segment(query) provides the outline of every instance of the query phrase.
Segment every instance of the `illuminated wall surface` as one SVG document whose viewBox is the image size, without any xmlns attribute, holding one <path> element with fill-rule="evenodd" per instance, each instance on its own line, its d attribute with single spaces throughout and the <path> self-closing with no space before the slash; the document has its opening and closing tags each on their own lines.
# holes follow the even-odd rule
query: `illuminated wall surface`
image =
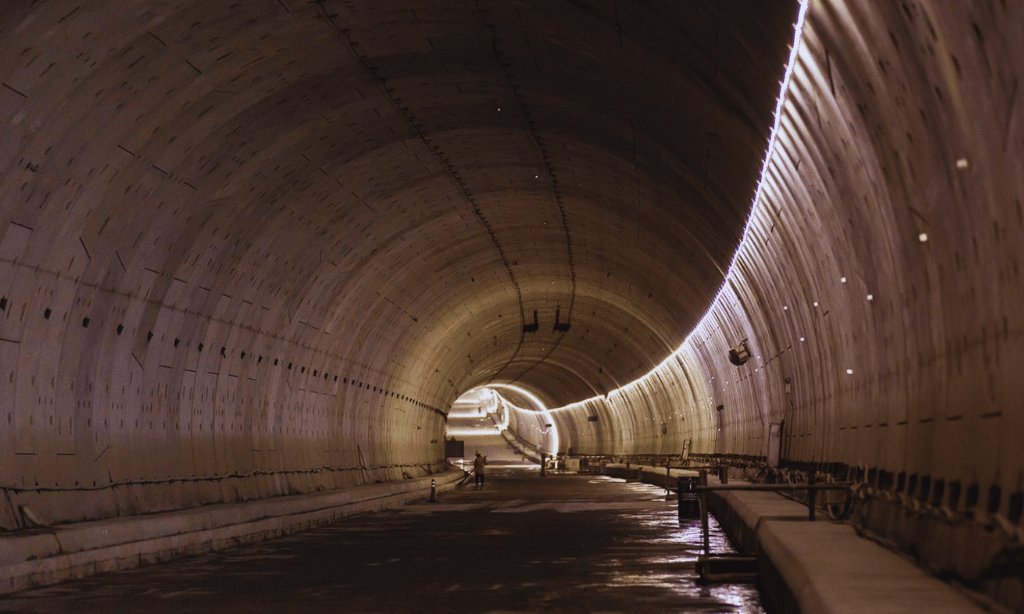
<svg viewBox="0 0 1024 614">
<path fill-rule="evenodd" d="M 515 383 L 554 407 L 561 450 L 622 454 L 695 452 L 763 456 L 767 423 L 784 422 L 783 460 L 857 465 L 949 485 L 941 494 L 1019 522 L 1024 464 L 1024 308 L 1020 266 L 1024 248 L 1024 117 L 1019 86 L 1024 70 L 1024 5 L 1018 2 L 812 1 L 759 201 L 751 212 L 799 8 L 795 2 L 674 3 L 452 2 L 91 2 L 10 0 L 0 6 L 0 481 L 0 528 L 18 527 L 17 504 L 52 522 L 130 514 L 396 480 L 442 468 L 445 411 L 463 391 L 490 383 Z M 729 363 L 726 352 L 744 338 L 754 356 L 740 368 Z"/>
</svg>

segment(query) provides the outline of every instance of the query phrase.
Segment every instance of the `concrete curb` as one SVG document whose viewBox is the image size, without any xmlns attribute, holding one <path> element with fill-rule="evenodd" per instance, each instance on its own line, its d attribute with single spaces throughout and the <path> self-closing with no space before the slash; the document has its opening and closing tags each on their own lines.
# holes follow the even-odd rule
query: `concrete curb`
<svg viewBox="0 0 1024 614">
<path fill-rule="evenodd" d="M 431 479 L 435 480 L 438 492 L 452 489 L 464 475 L 463 471 L 454 469 L 433 476 L 398 482 L 362 486 L 344 490 L 284 497 L 234 504 L 223 504 L 150 515 L 128 517 L 58 526 L 32 533 L 0 537 L 0 595 L 105 571 L 111 571 L 261 540 L 309 529 L 355 514 L 397 507 L 429 496 Z"/>
<path fill-rule="evenodd" d="M 964 614 L 986 611 L 952 586 L 930 575 L 911 561 L 856 534 L 853 526 L 824 519 L 808 521 L 806 506 L 773 493 L 735 491 L 714 493 L 709 498 L 709 506 L 730 538 L 749 551 L 751 544 L 758 557 L 759 586 L 766 603 L 773 611 L 835 614 L 917 612 Z"/>
<path fill-rule="evenodd" d="M 709 493 L 709 508 L 732 541 L 743 552 L 757 554 L 759 573 L 758 583 L 764 602 L 772 611 L 789 614 L 860 614 L 867 612 L 874 614 L 925 612 L 932 614 L 967 614 L 988 612 L 952 586 L 927 573 L 913 562 L 873 542 L 858 536 L 852 526 L 823 518 L 810 522 L 806 505 L 770 492 L 746 491 L 720 491 Z M 634 465 L 627 471 L 624 465 L 609 465 L 608 476 L 634 479 L 637 475 L 645 482 L 661 485 L 666 479 L 665 468 Z M 718 483 L 717 478 L 710 477 L 711 484 Z"/>
<path fill-rule="evenodd" d="M 674 490 L 677 485 L 677 479 L 683 476 L 694 477 L 698 475 L 698 471 L 687 469 L 672 469 L 667 472 L 665 467 L 657 467 L 645 465 L 628 465 L 619 463 L 606 465 L 604 471 L 605 475 L 621 479 L 638 479 L 643 482 Z"/>
</svg>

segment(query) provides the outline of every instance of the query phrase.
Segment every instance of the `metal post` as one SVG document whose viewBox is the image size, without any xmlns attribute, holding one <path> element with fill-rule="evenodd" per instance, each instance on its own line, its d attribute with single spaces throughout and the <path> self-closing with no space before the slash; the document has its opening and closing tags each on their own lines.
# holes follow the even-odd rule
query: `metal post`
<svg viewBox="0 0 1024 614">
<path fill-rule="evenodd" d="M 813 487 L 815 484 L 815 471 L 811 470 L 808 474 L 808 485 L 812 487 L 808 491 L 809 520 L 814 522 L 816 511 L 816 491 Z"/>
<path fill-rule="evenodd" d="M 700 518 L 700 507 L 699 496 L 696 490 L 697 482 L 698 478 L 694 476 L 678 476 L 677 481 L 678 515 L 680 520 L 695 520 Z"/>
<path fill-rule="evenodd" d="M 432 478 L 431 483 L 430 502 L 437 502 L 436 493 L 436 480 Z"/>
<path fill-rule="evenodd" d="M 707 491 L 702 489 L 699 493 L 699 497 L 701 513 L 703 541 L 704 556 L 710 556 L 709 535 L 709 528 Z M 707 486 L 707 470 L 700 470 L 699 484 L 703 486 Z"/>
<path fill-rule="evenodd" d="M 728 465 L 721 465 L 719 471 L 719 478 L 721 484 L 728 484 Z"/>
<path fill-rule="evenodd" d="M 546 453 L 542 453 L 541 460 L 541 470 L 540 474 L 542 478 L 546 476 L 546 461 L 547 455 Z"/>
</svg>

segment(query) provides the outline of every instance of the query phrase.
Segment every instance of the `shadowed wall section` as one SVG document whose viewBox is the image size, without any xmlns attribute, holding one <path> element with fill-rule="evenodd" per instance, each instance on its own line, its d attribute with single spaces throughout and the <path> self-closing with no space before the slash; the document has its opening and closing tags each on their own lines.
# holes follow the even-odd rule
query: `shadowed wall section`
<svg viewBox="0 0 1024 614">
<path fill-rule="evenodd" d="M 60 523 L 314 492 L 425 476 L 443 468 L 444 414 L 460 393 L 482 384 L 509 382 L 537 391 L 550 407 L 605 393 L 647 372 L 673 350 L 706 310 L 742 233 L 797 3 L 682 3 L 254 1 L 150 3 L 10 0 L 0 7 L 0 483 L 0 529 L 24 528 L 34 521 Z"/>
</svg>

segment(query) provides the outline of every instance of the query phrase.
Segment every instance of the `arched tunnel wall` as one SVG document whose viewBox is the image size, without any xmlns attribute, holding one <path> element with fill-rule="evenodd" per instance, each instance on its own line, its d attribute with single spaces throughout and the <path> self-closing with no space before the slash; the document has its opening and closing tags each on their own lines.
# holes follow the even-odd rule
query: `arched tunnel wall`
<svg viewBox="0 0 1024 614">
<path fill-rule="evenodd" d="M 557 452 L 558 445 L 557 432 L 554 428 L 548 413 L 522 407 L 506 396 L 507 391 L 499 391 L 501 398 L 503 425 L 502 436 L 509 444 L 526 458 L 539 461 L 543 455 L 551 455 Z"/>
<path fill-rule="evenodd" d="M 688 353 L 679 352 L 665 361 L 655 370 L 644 377 L 606 395 L 555 409 L 550 412 L 558 431 L 560 452 L 582 455 L 673 455 L 682 453 L 685 445 L 687 451 L 710 453 L 714 451 L 717 429 L 716 418 L 707 405 L 709 394 L 698 365 Z"/>
<path fill-rule="evenodd" d="M 748 0 L 737 14 L 687 2 L 593 6 L 570 2 L 437 2 L 431 3 L 258 0 L 250 3 L 44 0 L 0 2 L 0 371 L 0 529 L 25 528 L 24 505 L 42 523 L 59 523 L 264 498 L 415 477 L 442 468 L 445 412 L 460 392 L 492 382 L 516 382 L 562 404 L 626 383 L 661 360 L 696 321 L 714 294 L 717 273 L 738 243 L 747 204 L 738 198 L 753 184 L 795 2 L 767 6 Z M 629 227 L 629 249 L 610 240 Z M 534 311 L 544 326 L 525 332 Z"/>
<path fill-rule="evenodd" d="M 1005 23 L 1019 24 L 1020 8 L 993 4 L 970 12 L 965 6 L 812 3 L 762 193 L 723 291 L 676 356 L 644 378 L 611 395 L 564 409 L 566 445 L 617 452 L 648 453 L 662 423 L 676 408 L 710 416 L 722 405 L 722 430 L 717 442 L 709 424 L 675 423 L 678 434 L 695 437 L 695 451 L 763 456 L 765 424 L 785 422 L 784 453 L 791 460 L 858 465 L 1020 490 L 1022 415 L 1018 409 L 1024 383 L 1017 375 L 1024 333 L 1023 288 L 1019 267 L 1024 252 L 1022 211 L 1024 134 L 1016 85 L 1022 76 L 1019 63 L 1003 59 L 1020 55 L 1021 30 L 1007 31 Z M 746 338 L 752 357 L 739 368 L 728 361 L 728 350 Z M 664 393 L 666 380 L 688 394 Z M 589 431 L 583 414 L 600 416 Z"/>
<path fill-rule="evenodd" d="M 750 426 L 725 433 L 731 453 L 757 454 L 754 435 L 766 421 L 787 423 L 787 455 L 794 460 L 850 464 L 1019 490 L 1021 417 L 1015 403 L 1023 389 L 1016 373 L 1024 323 L 1019 305 L 1024 289 L 1017 270 L 1023 252 L 1021 207 L 1023 130 L 1015 86 L 1021 76 L 1019 63 L 1004 60 L 1020 54 L 1021 30 L 1007 32 L 1003 24 L 1019 22 L 1020 8 L 993 4 L 970 11 L 961 5 L 815 6 L 810 15 L 763 197 L 735 263 L 735 272 L 708 319 L 694 333 L 688 349 L 698 355 L 704 374 L 716 378 L 712 400 Z M 728 364 L 727 348 L 747 337 L 754 357 L 740 368 Z"/>
<path fill-rule="evenodd" d="M 1020 368 L 1024 355 L 1024 287 L 1019 270 L 1024 252 L 1024 107 L 1020 99 L 1024 13 L 1021 3 L 968 3 L 812 2 L 761 196 L 722 292 L 673 360 L 606 401 L 600 398 L 560 410 L 564 449 L 639 454 L 664 450 L 657 442 L 693 437 L 695 452 L 765 457 L 767 423 L 783 423 L 782 461 L 828 470 L 840 465 L 863 469 L 860 478 L 893 496 L 867 506 L 861 521 L 942 569 L 952 569 L 978 586 L 994 554 L 1020 537 L 1024 481 L 1024 417 Z M 746 338 L 753 357 L 739 368 L 728 361 L 728 350 Z M 664 394 L 657 381 L 681 382 L 695 379 L 694 394 Z M 718 425 L 665 419 L 679 409 L 685 414 L 721 419 Z M 968 529 L 952 520 L 964 513 L 982 522 Z M 669 424 L 669 434 L 658 438 L 661 422 Z"/>
<path fill-rule="evenodd" d="M 622 23 L 594 8 L 576 40 L 562 37 L 558 19 L 577 18 L 573 3 L 520 6 L 454 4 L 438 21 L 473 35 L 437 37 L 413 12 L 387 12 L 395 36 L 381 36 L 371 10 L 304 2 L 253 2 L 246 12 L 214 3 L 184 2 L 177 10 L 131 1 L 112 13 L 97 4 L 23 1 L 0 7 L 0 77 L 0 482 L 5 492 L 0 528 L 24 526 L 16 507 L 26 504 L 46 522 L 63 522 L 316 491 L 424 474 L 442 467 L 445 409 L 463 389 L 511 381 L 559 403 L 612 391 L 553 411 L 563 450 L 597 454 L 764 454 L 766 423 L 784 423 L 784 461 L 871 467 L 875 480 L 953 509 L 975 504 L 1018 523 L 1022 504 L 1022 298 L 1024 135 L 1021 94 L 1024 9 L 1018 2 L 812 2 L 762 190 L 723 290 L 679 350 L 647 376 L 613 390 L 658 362 L 701 317 L 737 238 L 768 109 L 759 102 L 775 82 L 776 47 L 757 45 L 788 28 L 789 8 L 722 30 L 723 53 L 707 51 L 718 30 L 681 37 L 675 27 L 710 13 L 695 3 L 674 3 L 676 13 L 649 16 L 643 3 L 622 4 Z M 727 361 L 727 349 L 746 338 L 754 356 L 738 369 Z M 594 65 L 574 65 L 616 48 L 602 81 Z M 674 101 L 692 94 L 692 124 Z M 482 39 L 486 62 L 461 49 Z M 637 96 L 634 90 L 659 84 L 666 96 Z M 437 101 L 461 94 L 458 114 Z M 543 71 L 534 58 L 550 51 L 557 57 Z M 544 326 L 526 333 L 534 309 Z"/>
</svg>

